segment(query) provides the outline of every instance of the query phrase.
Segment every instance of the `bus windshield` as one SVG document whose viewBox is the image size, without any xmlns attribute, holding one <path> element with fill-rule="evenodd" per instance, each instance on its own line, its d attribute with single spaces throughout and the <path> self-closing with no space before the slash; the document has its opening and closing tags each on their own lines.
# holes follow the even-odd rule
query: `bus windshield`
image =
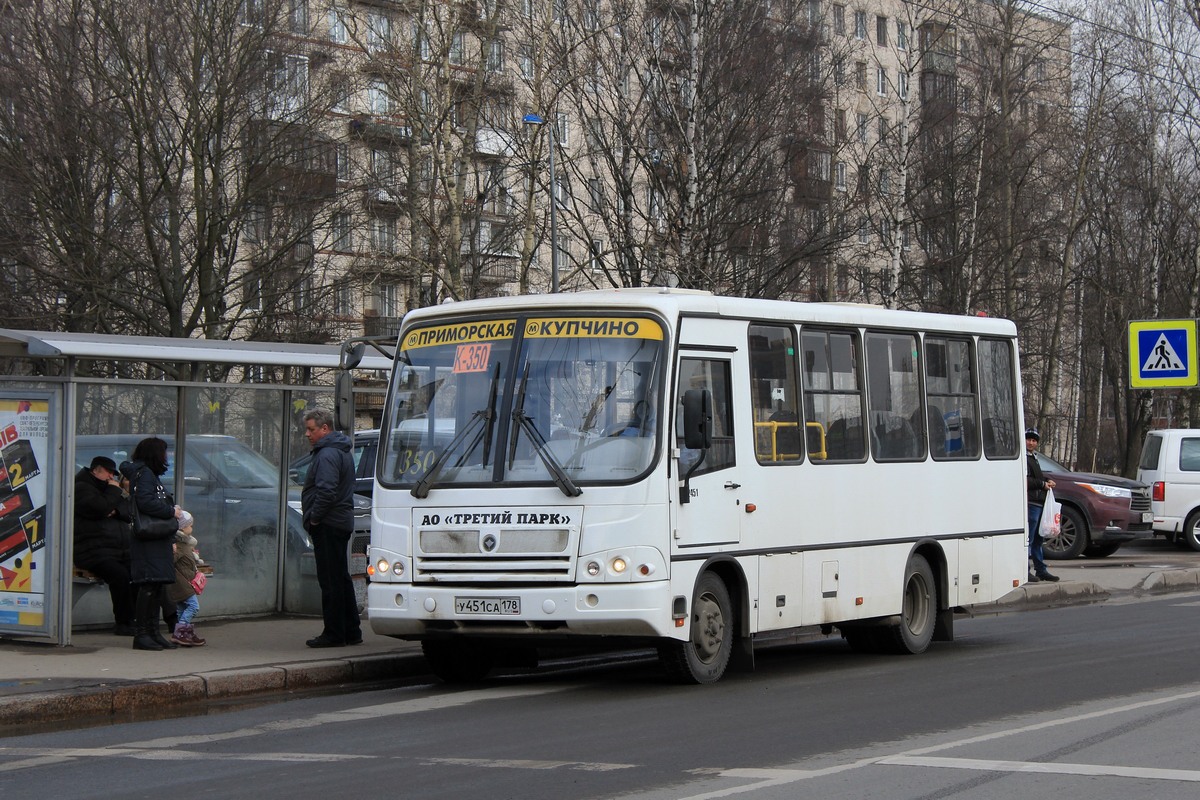
<svg viewBox="0 0 1200 800">
<path fill-rule="evenodd" d="M 555 484 L 567 495 L 578 494 L 582 484 L 630 481 L 648 470 L 658 449 L 665 346 L 663 327 L 656 320 L 635 316 L 579 316 L 567 316 L 455 321 L 408 329 L 403 336 L 385 421 L 386 437 L 380 480 L 386 486 L 410 488 L 420 498 L 433 489 L 450 485 Z"/>
</svg>

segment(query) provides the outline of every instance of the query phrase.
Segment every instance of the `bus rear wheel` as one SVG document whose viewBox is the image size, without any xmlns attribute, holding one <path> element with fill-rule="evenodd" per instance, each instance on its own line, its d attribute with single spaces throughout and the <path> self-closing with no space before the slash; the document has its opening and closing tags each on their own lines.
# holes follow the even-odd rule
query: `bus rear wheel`
<svg viewBox="0 0 1200 800">
<path fill-rule="evenodd" d="M 936 624 L 938 605 L 937 590 L 933 572 L 924 556 L 912 555 L 906 566 L 903 587 L 903 602 L 900 622 L 884 629 L 889 651 L 902 654 L 917 654 L 925 651 L 931 642 Z"/>
<path fill-rule="evenodd" d="M 707 572 L 697 581 L 691 605 L 691 631 L 688 641 L 671 640 L 661 645 L 659 651 L 660 660 L 669 677 L 676 682 L 690 684 L 710 684 L 719 680 L 727 668 L 732 651 L 735 626 L 732 604 L 727 587 L 717 574 Z"/>
<path fill-rule="evenodd" d="M 422 652 L 433 674 L 446 683 L 456 684 L 480 682 L 489 675 L 493 667 L 493 660 L 487 649 L 475 643 L 467 641 L 439 639 L 435 640 L 422 640 Z"/>
</svg>

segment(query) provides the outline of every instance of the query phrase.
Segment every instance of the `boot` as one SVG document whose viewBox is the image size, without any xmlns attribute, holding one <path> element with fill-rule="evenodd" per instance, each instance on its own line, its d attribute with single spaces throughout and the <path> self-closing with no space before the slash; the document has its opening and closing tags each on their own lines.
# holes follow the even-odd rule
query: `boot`
<svg viewBox="0 0 1200 800">
<path fill-rule="evenodd" d="M 177 645 L 187 647 L 194 646 L 190 638 L 188 630 L 191 626 L 186 623 L 177 623 L 171 637 L 171 641 Z"/>
<path fill-rule="evenodd" d="M 158 612 L 156 586 L 142 584 L 138 589 L 135 600 L 135 616 L 134 625 L 135 633 L 131 647 L 136 650 L 162 651 L 164 648 L 153 638 L 152 631 L 156 628 Z"/>
<path fill-rule="evenodd" d="M 159 631 L 157 622 L 155 622 L 150 634 L 154 641 L 161 646 L 161 649 L 177 649 L 179 644 L 162 636 L 161 632 Z"/>
<path fill-rule="evenodd" d="M 192 624 L 188 623 L 184 632 L 184 634 L 190 646 L 203 646 L 206 644 L 206 640 L 196 635 L 194 627 Z"/>
</svg>

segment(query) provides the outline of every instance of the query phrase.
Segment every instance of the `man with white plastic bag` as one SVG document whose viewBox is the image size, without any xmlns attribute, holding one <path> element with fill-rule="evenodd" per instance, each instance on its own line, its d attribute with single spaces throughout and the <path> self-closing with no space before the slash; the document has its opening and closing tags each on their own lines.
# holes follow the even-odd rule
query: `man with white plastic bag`
<svg viewBox="0 0 1200 800">
<path fill-rule="evenodd" d="M 1040 441 L 1040 435 L 1036 428 L 1029 428 L 1025 433 L 1027 456 L 1027 492 L 1029 535 L 1029 554 L 1033 568 L 1027 580 L 1032 583 L 1041 581 L 1056 582 L 1060 579 L 1048 572 L 1044 559 L 1042 523 L 1044 507 L 1054 513 L 1045 516 L 1049 531 L 1057 527 L 1060 520 L 1061 506 L 1055 502 L 1055 507 L 1049 507 L 1047 500 L 1052 498 L 1052 490 L 1056 482 L 1045 477 L 1041 470 L 1034 453 Z"/>
</svg>

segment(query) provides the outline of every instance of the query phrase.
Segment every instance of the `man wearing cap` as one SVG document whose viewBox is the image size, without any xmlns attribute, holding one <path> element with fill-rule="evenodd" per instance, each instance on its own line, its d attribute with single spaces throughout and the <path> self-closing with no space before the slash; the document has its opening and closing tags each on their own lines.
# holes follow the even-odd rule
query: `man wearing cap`
<svg viewBox="0 0 1200 800">
<path fill-rule="evenodd" d="M 1033 565 L 1033 571 L 1029 577 L 1029 583 L 1042 581 L 1057 582 L 1059 578 L 1049 573 L 1044 560 L 1043 539 L 1039 533 L 1039 525 L 1047 491 L 1055 486 L 1055 481 L 1045 478 L 1034 454 L 1040 440 L 1040 434 L 1036 428 L 1029 428 L 1025 433 L 1027 456 L 1027 482 L 1029 535 L 1029 555 Z"/>
<path fill-rule="evenodd" d="M 101 455 L 93 458 L 89 467 L 81 469 L 75 476 L 74 517 L 74 565 L 91 573 L 106 584 L 110 593 L 115 623 L 113 634 L 127 636 L 134 635 L 134 593 L 130 583 L 130 514 L 129 497 L 116 478 L 117 466 L 111 458 Z"/>
</svg>

